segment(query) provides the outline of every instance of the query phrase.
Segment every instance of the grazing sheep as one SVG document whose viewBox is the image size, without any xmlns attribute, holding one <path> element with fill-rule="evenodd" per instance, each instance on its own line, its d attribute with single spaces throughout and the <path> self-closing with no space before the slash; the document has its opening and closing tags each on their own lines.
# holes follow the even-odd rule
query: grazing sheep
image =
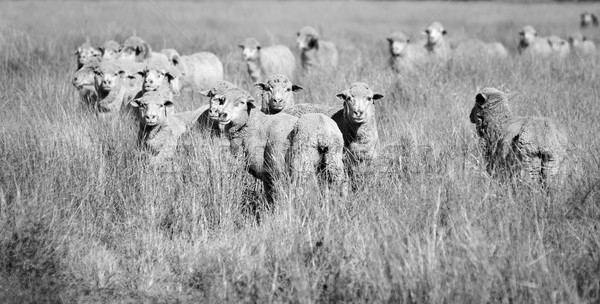
<svg viewBox="0 0 600 304">
<path fill-rule="evenodd" d="M 448 33 L 440 22 L 434 22 L 425 28 L 424 33 L 427 37 L 427 43 L 426 41 L 425 46 L 430 56 L 444 60 L 450 59 L 451 53 L 451 49 L 450 44 L 443 37 Z"/>
<path fill-rule="evenodd" d="M 254 84 L 262 90 L 261 96 L 262 98 L 262 105 L 261 112 L 268 114 L 275 114 L 281 112 L 284 108 L 294 104 L 294 93 L 304 88 L 294 84 L 284 74 L 276 74 L 268 77 L 265 83 L 260 83 Z"/>
<path fill-rule="evenodd" d="M 134 35 L 125 40 L 121 49 L 116 58 L 121 59 L 126 61 L 137 62 L 142 62 L 152 57 L 162 57 L 163 59 L 168 60 L 164 54 L 153 52 L 150 46 L 147 42 L 140 38 Z"/>
<path fill-rule="evenodd" d="M 333 42 L 321 40 L 317 31 L 313 27 L 305 26 L 297 33 L 297 46 L 301 53 L 301 62 L 302 66 L 306 71 L 314 67 L 325 69 L 331 69 L 337 67 L 338 61 L 338 52 Z"/>
<path fill-rule="evenodd" d="M 587 37 L 580 33 L 576 33 L 568 37 L 569 44 L 572 50 L 576 55 L 583 56 L 592 55 L 596 53 L 596 47 L 593 41 L 587 39 Z"/>
<path fill-rule="evenodd" d="M 132 99 L 137 90 L 129 87 L 124 79 L 127 74 L 127 68 L 114 62 L 109 61 L 105 61 L 100 63 L 94 71 L 95 73 L 95 88 L 98 98 L 98 116 L 104 119 L 112 118 L 120 112 L 125 113 L 129 112 L 129 105 L 128 101 Z"/>
<path fill-rule="evenodd" d="M 277 74 L 283 74 L 291 79 L 295 68 L 295 57 L 291 50 L 287 46 L 281 45 L 274 45 L 263 48 L 255 38 L 249 38 L 239 45 L 242 50 L 242 58 L 247 64 L 248 72 L 253 82 L 262 82 L 267 75 Z"/>
<path fill-rule="evenodd" d="M 96 92 L 95 85 L 95 69 L 99 66 L 100 62 L 96 60 L 83 65 L 80 69 L 75 72 L 73 76 L 72 83 L 77 90 L 83 103 L 89 106 L 95 106 L 95 103 L 98 97 Z"/>
<path fill-rule="evenodd" d="M 522 28 L 519 32 L 519 47 L 518 45 L 519 54 L 528 54 L 532 56 L 540 56 L 545 57 L 551 55 L 554 51 L 547 38 L 539 37 L 537 31 L 532 26 L 528 25 Z"/>
<path fill-rule="evenodd" d="M 397 74 L 401 74 L 404 72 L 413 70 L 418 66 L 426 62 L 427 60 L 427 50 L 423 43 L 411 44 L 408 36 L 401 32 L 395 32 L 387 37 L 391 57 L 390 60 L 390 65 L 393 71 Z"/>
<path fill-rule="evenodd" d="M 508 52 L 502 43 L 498 42 L 484 42 L 478 39 L 470 39 L 465 41 L 461 41 L 455 48 L 453 52 L 454 52 L 455 57 L 464 56 L 462 57 L 476 56 L 480 56 L 488 58 L 504 58 L 508 57 Z"/>
<path fill-rule="evenodd" d="M 99 60 L 102 56 L 102 52 L 97 48 L 91 45 L 89 38 L 86 38 L 86 41 L 80 46 L 76 49 L 75 54 L 77 57 L 77 70 L 81 69 L 84 65 L 93 61 Z"/>
<path fill-rule="evenodd" d="M 566 40 L 554 35 L 552 36 L 547 37 L 547 39 L 555 55 L 556 55 L 560 58 L 564 58 L 568 56 L 570 53 L 570 46 L 567 40 Z"/>
<path fill-rule="evenodd" d="M 582 28 L 586 28 L 590 26 L 598 27 L 599 25 L 598 18 L 595 14 L 587 12 L 580 14 L 581 23 L 580 21 L 580 27 Z"/>
<path fill-rule="evenodd" d="M 113 40 L 108 40 L 100 47 L 99 48 L 102 54 L 102 60 L 111 60 L 116 59 L 117 55 L 121 49 L 121 45 L 115 41 Z"/>
<path fill-rule="evenodd" d="M 275 182 L 287 171 L 286 167 L 294 172 L 295 168 L 290 168 L 290 164 L 304 165 L 303 169 L 307 168 L 309 163 L 316 164 L 336 166 L 340 164 L 335 159 L 341 158 L 342 136 L 327 139 L 338 130 L 319 125 L 320 119 L 309 119 L 304 123 L 297 125 L 298 118 L 282 113 L 275 115 L 267 115 L 255 109 L 257 103 L 248 92 L 237 88 L 227 90 L 223 96 L 225 102 L 219 114 L 219 121 L 223 125 L 229 139 L 232 152 L 236 155 L 243 154 L 245 159 L 248 171 L 255 177 L 263 181 L 267 201 L 272 204 L 275 199 Z M 336 172 L 340 169 L 330 168 L 324 168 L 320 166 L 312 170 L 323 169 L 330 173 L 334 176 L 332 181 L 337 181 Z M 312 132 L 314 138 L 307 143 L 303 138 Z M 304 154 L 295 155 L 291 149 L 292 145 Z M 320 159 L 308 158 L 319 154 Z M 302 160 L 294 160 L 295 156 L 304 158 Z M 337 156 L 326 154 L 327 153 L 337 154 Z M 324 115 L 323 120 L 329 120 Z M 295 138 L 293 145 L 291 137 Z"/>
<path fill-rule="evenodd" d="M 181 56 L 175 49 L 164 49 L 160 52 L 167 57 L 168 61 L 183 73 L 183 75 L 180 80 L 180 89 L 190 88 L 194 91 L 210 89 L 212 87 L 219 81 L 223 79 L 223 65 L 215 54 L 208 52 L 200 52 L 189 55 Z"/>
<path fill-rule="evenodd" d="M 497 171 L 515 168 L 522 169 L 529 180 L 535 182 L 541 182 L 546 186 L 557 173 L 566 153 L 567 137 L 565 131 L 551 119 L 534 117 L 513 117 L 508 104 L 508 99 L 504 93 L 494 88 L 485 88 L 476 94 L 476 102 L 470 114 L 470 120 L 476 127 L 477 134 L 481 138 L 487 164 L 487 170 L 491 174 Z"/>
<path fill-rule="evenodd" d="M 172 100 L 176 96 L 180 95 L 180 89 L 179 80 L 182 76 L 182 73 L 175 67 L 171 65 L 168 61 L 161 57 L 155 57 L 148 59 L 144 65 L 144 68 L 137 72 L 143 78 L 141 91 L 137 94 L 135 98 L 139 98 L 148 91 L 159 91 L 168 96 L 168 98 Z"/>
<path fill-rule="evenodd" d="M 132 100 L 129 104 L 133 107 L 139 109 L 140 127 L 138 134 L 139 143 L 149 152 L 149 163 L 153 165 L 162 165 L 168 160 L 174 157 L 179 137 L 186 131 L 186 123 L 174 115 L 174 106 L 171 100 L 167 96 L 155 91 L 145 93 L 142 97 Z"/>
</svg>

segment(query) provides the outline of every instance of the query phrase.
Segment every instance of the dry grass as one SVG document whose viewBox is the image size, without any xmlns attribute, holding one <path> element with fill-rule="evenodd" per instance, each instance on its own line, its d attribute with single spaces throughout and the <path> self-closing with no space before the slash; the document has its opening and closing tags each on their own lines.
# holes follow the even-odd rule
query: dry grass
<svg viewBox="0 0 600 304">
<path fill-rule="evenodd" d="M 0 291 L 0 299 L 9 302 L 322 302 L 507 303 L 596 302 L 600 300 L 599 166 L 600 58 L 571 58 L 562 62 L 535 61 L 513 56 L 505 61 L 474 60 L 453 62 L 398 79 L 386 70 L 387 48 L 386 35 L 399 28 L 415 34 L 444 3 L 265 2 L 162 2 L 158 4 L 193 41 L 187 40 L 147 2 L 46 2 L 32 3 L 0 2 L 1 37 L 0 88 Z M 76 63 L 71 51 L 88 36 L 97 44 L 107 39 L 124 40 L 134 29 L 157 49 L 173 46 L 184 54 L 200 50 L 214 51 L 224 62 L 227 78 L 249 89 L 249 81 L 236 44 L 251 35 L 266 43 L 293 45 L 296 30 L 309 23 L 316 26 L 340 48 L 340 67 L 329 75 L 301 76 L 295 81 L 306 89 L 297 95 L 297 102 L 339 103 L 334 96 L 354 81 L 364 81 L 386 96 L 378 105 L 380 136 L 387 147 L 384 164 L 367 173 L 359 190 L 345 202 L 324 198 L 310 185 L 296 186 L 258 226 L 248 212 L 260 187 L 223 148 L 196 134 L 187 139 L 175 172 L 156 172 L 145 166 L 136 144 L 136 131 L 126 124 L 106 125 L 82 110 L 69 80 Z M 565 124 L 571 137 L 568 169 L 563 183 L 549 195 L 516 180 L 502 182 L 489 178 L 484 169 L 473 126 L 467 121 L 477 88 L 486 85 L 517 93 L 510 102 L 516 114 L 549 116 Z M 454 37 L 476 36 L 505 43 L 514 54 L 517 29 L 531 23 L 543 34 L 576 32 L 579 12 L 598 11 L 600 5 L 453 3 L 438 17 Z M 206 100 L 185 98 L 176 107 L 181 110 L 196 108 Z M 600 31 L 587 33 L 598 42 Z"/>
</svg>

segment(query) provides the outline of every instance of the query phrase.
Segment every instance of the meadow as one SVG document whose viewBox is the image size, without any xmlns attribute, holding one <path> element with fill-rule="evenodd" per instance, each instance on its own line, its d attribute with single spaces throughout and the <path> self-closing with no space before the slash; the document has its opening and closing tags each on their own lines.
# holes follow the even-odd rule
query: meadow
<svg viewBox="0 0 600 304">
<path fill-rule="evenodd" d="M 72 302 L 157 303 L 195 302 L 366 303 L 595 303 L 600 301 L 600 124 L 600 57 L 559 60 L 534 60 L 516 55 L 517 31 L 529 23 L 543 35 L 557 34 L 563 37 L 578 30 L 579 14 L 585 11 L 600 12 L 600 4 L 523 4 L 484 2 L 404 2 L 176 2 L 0 2 L 0 303 Z M 296 83 L 306 88 L 296 95 L 296 101 L 341 105 L 334 96 L 356 81 L 364 81 L 386 97 L 376 104 L 384 162 L 366 173 L 357 190 L 344 200 L 324 196 L 311 184 L 288 186 L 285 197 L 257 223 L 249 210 L 260 197 L 261 187 L 223 147 L 197 134 L 188 137 L 176 161 L 178 170 L 162 173 L 146 166 L 137 145 L 136 130 L 126 123 L 107 126 L 83 109 L 70 79 L 75 69 L 74 49 L 88 37 L 97 45 L 111 38 L 120 42 L 135 32 L 157 50 L 170 46 L 185 54 L 204 50 L 214 52 L 224 64 L 227 79 L 246 89 L 252 88 L 237 45 L 251 35 L 266 45 L 280 43 L 293 48 L 297 30 L 308 24 L 320 29 L 323 38 L 335 42 L 340 52 L 340 66 L 327 75 L 297 75 Z M 518 116 L 549 116 L 564 125 L 569 135 L 568 157 L 561 183 L 549 193 L 515 179 L 498 181 L 487 174 L 473 124 L 468 119 L 478 88 L 495 87 L 511 94 L 510 105 Z M 389 71 L 386 35 L 399 29 L 421 39 L 419 32 L 436 14 L 454 40 L 472 37 L 504 43 L 512 54 L 507 60 L 455 60 L 398 77 Z M 185 96 L 176 105 L 177 110 L 190 110 L 208 102 L 204 98 Z M 584 33 L 599 44 L 599 28 Z"/>
</svg>

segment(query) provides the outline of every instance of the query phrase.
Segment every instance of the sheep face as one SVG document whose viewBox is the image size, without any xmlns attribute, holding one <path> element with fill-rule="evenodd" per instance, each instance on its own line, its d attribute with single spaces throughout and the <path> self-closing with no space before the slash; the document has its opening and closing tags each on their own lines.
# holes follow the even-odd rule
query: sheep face
<svg viewBox="0 0 600 304">
<path fill-rule="evenodd" d="M 162 95 L 157 93 L 152 92 L 146 94 L 141 98 L 130 101 L 130 105 L 138 109 L 140 114 L 141 124 L 147 126 L 155 126 L 164 123 L 168 117 L 174 114 L 174 106 L 172 102 Z"/>
<path fill-rule="evenodd" d="M 162 69 L 145 69 L 137 73 L 143 77 L 143 81 L 142 87 L 144 91 L 156 91 L 163 87 L 163 83 L 168 83 L 171 90 L 175 96 L 180 95 L 179 77 L 175 77 L 169 72 Z"/>
<path fill-rule="evenodd" d="M 397 32 L 387 37 L 388 43 L 389 41 L 389 46 L 390 52 L 392 56 L 397 56 L 401 55 L 401 53 L 407 46 L 410 42 L 410 39 L 404 34 L 400 32 Z"/>
<path fill-rule="evenodd" d="M 444 28 L 441 23 L 437 22 L 434 22 L 431 24 L 426 28 L 425 27 L 424 33 L 427 37 L 427 40 L 429 44 L 435 44 L 443 39 L 443 36 L 447 34 L 447 32 Z"/>
<path fill-rule="evenodd" d="M 538 35 L 537 31 L 531 26 L 524 26 L 519 32 L 519 44 L 521 47 L 525 47 L 529 46 Z"/>
<path fill-rule="evenodd" d="M 588 39 L 580 33 L 576 33 L 568 37 L 568 41 L 572 48 L 573 47 L 579 47 L 583 42 L 584 41 Z"/>
<path fill-rule="evenodd" d="M 570 47 L 569 43 L 565 40 L 559 37 L 555 36 L 551 36 L 547 38 L 550 45 L 554 52 L 556 52 L 560 56 L 564 56 L 568 55 L 570 51 Z"/>
<path fill-rule="evenodd" d="M 224 93 L 230 89 L 235 88 L 233 84 L 227 81 L 221 80 L 223 81 L 219 81 L 215 87 L 209 90 L 202 91 L 198 92 L 202 95 L 210 98 L 209 113 L 209 118 L 215 121 L 219 120 L 219 113 L 222 109 L 225 101 Z"/>
<path fill-rule="evenodd" d="M 102 52 L 102 59 L 105 60 L 111 60 L 115 59 L 121 48 L 121 47 L 118 43 L 113 40 L 108 40 L 110 41 L 105 42 L 103 46 L 98 49 Z"/>
<path fill-rule="evenodd" d="M 95 83 L 95 70 L 99 65 L 91 63 L 84 66 L 77 71 L 75 73 L 73 77 L 72 84 L 78 89 L 85 87 L 93 87 Z"/>
<path fill-rule="evenodd" d="M 119 84 L 122 78 L 126 77 L 126 73 L 122 69 L 115 65 L 107 62 L 104 62 L 97 67 L 94 72 L 95 74 L 95 84 L 96 88 L 100 91 L 109 92 Z"/>
<path fill-rule="evenodd" d="M 297 37 L 296 41 L 298 49 L 303 50 L 313 49 L 318 47 L 319 34 L 315 29 L 309 26 L 306 26 L 297 33 Z"/>
<path fill-rule="evenodd" d="M 219 124 L 232 127 L 237 127 L 245 125 L 249 118 L 250 112 L 255 106 L 255 100 L 246 92 L 237 88 L 228 91 L 223 94 L 224 103 L 222 107 L 219 111 Z"/>
<path fill-rule="evenodd" d="M 77 57 L 77 60 L 80 65 L 84 65 L 90 63 L 95 60 L 97 60 L 102 57 L 102 52 L 97 48 L 93 47 L 88 44 L 84 44 L 77 49 L 75 53 Z"/>
<path fill-rule="evenodd" d="M 247 38 L 242 44 L 238 45 L 242 50 L 242 59 L 245 61 L 253 60 L 257 60 L 258 59 L 260 54 L 259 54 L 261 47 L 260 43 L 255 39 L 253 38 Z"/>
<path fill-rule="evenodd" d="M 374 108 L 373 110 L 374 101 L 383 98 L 383 95 L 373 92 L 366 83 L 357 82 L 351 85 L 349 89 L 336 95 L 336 97 L 344 102 L 344 115 L 346 119 L 356 124 L 362 124 L 369 120 L 374 114 Z"/>
<path fill-rule="evenodd" d="M 599 24 L 597 16 L 595 14 L 587 12 L 581 14 L 581 21 L 580 26 L 584 28 L 589 26 L 591 25 L 598 26 Z"/>
<path fill-rule="evenodd" d="M 489 111 L 492 111 L 496 108 L 501 107 L 505 108 L 505 113 L 508 113 L 508 103 L 507 98 L 504 93 L 494 88 L 483 88 L 480 92 L 476 94 L 475 104 L 470 114 L 470 122 L 476 125 L 476 129 L 480 137 L 483 137 L 485 133 L 485 121 Z"/>
<path fill-rule="evenodd" d="M 281 111 L 286 107 L 291 105 L 293 102 L 293 93 L 302 90 L 303 88 L 299 86 L 292 83 L 284 74 L 279 74 L 270 76 L 265 83 L 257 83 L 256 86 L 260 88 L 267 93 L 268 99 L 269 107 L 272 113 L 277 113 Z"/>
</svg>

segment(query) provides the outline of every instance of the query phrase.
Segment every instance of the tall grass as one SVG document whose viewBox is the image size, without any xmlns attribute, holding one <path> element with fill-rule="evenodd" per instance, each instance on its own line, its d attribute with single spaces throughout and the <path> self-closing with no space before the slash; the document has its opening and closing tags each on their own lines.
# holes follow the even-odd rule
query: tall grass
<svg viewBox="0 0 600 304">
<path fill-rule="evenodd" d="M 530 60 L 516 56 L 503 60 L 458 60 L 397 78 L 386 69 L 387 49 L 385 35 L 399 28 L 415 33 L 444 3 L 264 2 L 158 3 L 193 41 L 186 40 L 147 3 L 85 2 L 0 3 L 1 20 L 7 20 L 2 31 L 0 76 L 0 299 L 9 302 L 166 302 L 174 300 L 186 302 L 476 302 L 596 302 L 600 300 L 599 167 L 599 58 L 572 58 L 559 62 Z M 333 96 L 355 81 L 365 81 L 386 97 L 376 105 L 383 150 L 383 163 L 365 173 L 357 191 L 344 201 L 324 197 L 313 185 L 283 186 L 286 196 L 257 224 L 251 210 L 261 197 L 261 187 L 222 146 L 197 133 L 185 137 L 174 170 L 164 172 L 147 167 L 136 143 L 136 130 L 126 123 L 104 124 L 81 107 L 69 79 L 76 65 L 72 50 L 88 36 L 97 44 L 107 39 L 123 40 L 134 30 L 158 49 L 170 45 L 187 53 L 201 49 L 215 52 L 223 60 L 229 80 L 251 88 L 236 44 L 249 35 L 265 42 L 292 45 L 296 30 L 307 23 L 320 27 L 324 37 L 339 44 L 341 66 L 329 75 L 299 76 L 296 82 L 306 89 L 297 95 L 298 102 L 339 103 Z M 550 116 L 565 125 L 570 135 L 568 167 L 559 188 L 547 193 L 516 180 L 500 181 L 487 176 L 469 113 L 478 87 L 493 86 L 515 94 L 509 103 L 517 115 Z M 532 23 L 542 33 L 566 34 L 576 29 L 578 13 L 593 8 L 576 5 L 527 5 L 484 3 L 453 3 L 438 17 L 455 37 L 479 36 L 486 40 L 500 40 L 514 51 L 516 32 L 521 25 Z M 178 110 L 192 109 L 207 101 L 187 96 L 176 105 Z M 599 32 L 589 32 L 597 42 Z"/>
</svg>

